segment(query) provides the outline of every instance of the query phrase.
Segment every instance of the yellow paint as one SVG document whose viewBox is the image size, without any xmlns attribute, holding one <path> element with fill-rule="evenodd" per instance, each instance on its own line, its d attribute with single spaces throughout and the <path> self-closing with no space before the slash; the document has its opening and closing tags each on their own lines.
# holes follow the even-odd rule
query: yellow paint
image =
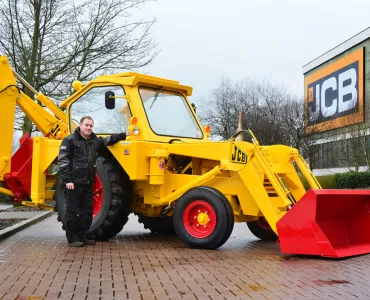
<svg viewBox="0 0 370 300">
<path fill-rule="evenodd" d="M 11 190 L 0 187 L 0 193 L 6 194 L 6 195 L 10 196 L 14 196 L 13 192 Z"/>
<path fill-rule="evenodd" d="M 28 201 L 22 201 L 22 205 L 25 205 L 26 206 L 38 208 L 46 210 L 50 210 L 50 211 L 54 210 L 54 207 L 47 205 L 36 203 Z"/>
<path fill-rule="evenodd" d="M 198 223 L 201 225 L 207 225 L 209 222 L 209 218 L 208 214 L 202 212 L 198 214 L 197 219 Z"/>
<path fill-rule="evenodd" d="M 73 81 L 72 86 L 72 88 L 76 91 L 80 90 L 83 86 L 82 82 L 81 82 L 77 80 L 75 81 Z"/>
<path fill-rule="evenodd" d="M 3 179 L 4 174 L 10 171 L 10 158 L 12 154 L 13 128 L 14 124 L 14 116 L 15 112 L 16 102 L 19 96 L 19 91 L 12 85 L 16 85 L 16 81 L 10 67 L 8 60 L 5 56 L 0 56 L 0 90 L 5 90 L 0 94 L 1 106 L 1 110 L 2 114 L 0 120 L 1 136 L 0 159 L 0 180 L 4 180 Z"/>
<path fill-rule="evenodd" d="M 50 179 L 47 183 L 46 171 L 52 162 L 56 159 L 58 154 L 61 141 L 57 140 L 52 140 L 46 139 L 42 137 L 34 137 L 33 142 L 32 170 L 31 189 L 31 197 L 32 201 L 36 204 L 44 204 L 46 199 L 50 198 L 50 194 L 47 193 L 46 189 L 47 185 L 50 185 Z"/>
</svg>

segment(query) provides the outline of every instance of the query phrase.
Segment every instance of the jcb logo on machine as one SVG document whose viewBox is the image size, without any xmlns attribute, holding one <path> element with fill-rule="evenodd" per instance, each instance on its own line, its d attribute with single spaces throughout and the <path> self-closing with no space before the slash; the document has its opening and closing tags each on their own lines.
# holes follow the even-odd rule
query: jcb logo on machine
<svg viewBox="0 0 370 300">
<path fill-rule="evenodd" d="M 57 133 L 60 129 L 58 124 L 56 124 L 56 126 L 50 130 L 50 134 L 54 137 L 56 137 Z"/>
<path fill-rule="evenodd" d="M 234 144 L 232 147 L 231 159 L 230 160 L 235 163 L 247 164 L 247 156 L 244 151 L 239 148 Z"/>
</svg>

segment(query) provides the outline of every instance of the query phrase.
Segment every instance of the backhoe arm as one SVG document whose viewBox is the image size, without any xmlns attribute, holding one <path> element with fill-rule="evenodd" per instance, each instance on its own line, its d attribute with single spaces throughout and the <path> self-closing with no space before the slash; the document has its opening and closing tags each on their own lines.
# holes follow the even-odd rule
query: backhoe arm
<svg viewBox="0 0 370 300">
<path fill-rule="evenodd" d="M 16 105 L 26 114 L 41 133 L 49 140 L 59 140 L 64 138 L 68 134 L 67 117 L 64 113 L 56 104 L 43 94 L 36 91 L 20 76 L 12 70 L 7 58 L 4 56 L 0 56 L 0 99 L 1 105 L 0 130 L 0 139 L 1 143 L 0 152 L 0 180 L 3 184 L 4 188 L 0 188 L 0 192 L 10 195 L 15 197 L 16 201 L 21 201 L 27 198 L 31 193 L 31 176 L 35 176 L 36 180 L 32 180 L 32 185 L 38 186 L 34 190 L 39 194 L 44 180 L 40 176 L 48 166 L 45 165 L 55 158 L 46 153 L 38 153 L 39 157 L 35 157 L 35 149 L 43 150 L 40 146 L 34 147 L 34 141 L 25 136 L 22 140 L 20 149 L 12 155 L 15 113 Z M 16 78 L 22 82 L 24 86 L 31 90 L 36 96 L 35 97 L 41 104 L 33 100 L 20 90 L 17 84 Z M 32 160 L 41 159 L 41 156 L 45 160 L 45 164 L 40 164 L 42 169 L 36 171 L 36 165 L 32 166 Z M 44 143 L 37 138 L 36 145 Z"/>
<path fill-rule="evenodd" d="M 16 104 L 20 107 L 23 112 L 28 116 L 43 135 L 52 139 L 61 139 L 68 134 L 67 117 L 59 107 L 47 97 L 41 93 L 38 93 L 21 77 L 18 74 L 14 75 L 6 56 L 0 56 L 0 74 L 2 74 L 0 78 L 0 91 L 1 110 L 2 114 L 0 120 L 0 126 L 1 130 L 0 137 L 2 145 L 0 149 L 0 180 L 5 172 L 9 171 L 10 167 L 4 167 L 8 162 L 12 152 L 13 133 L 15 110 Z M 21 91 L 17 86 L 16 77 L 21 80 L 23 84 L 33 92 L 36 96 L 35 98 L 47 107 L 53 114 L 50 113 L 44 108 Z"/>
<path fill-rule="evenodd" d="M 10 171 L 10 161 L 12 152 L 13 136 L 14 119 L 15 111 L 15 107 L 17 99 L 20 95 L 20 92 L 17 86 L 16 80 L 11 69 L 6 57 L 2 56 L 0 58 L 0 94 L 1 110 L 2 114 L 0 118 L 0 138 L 2 146 L 0 148 L 0 180 L 3 180 L 3 175 Z"/>
</svg>

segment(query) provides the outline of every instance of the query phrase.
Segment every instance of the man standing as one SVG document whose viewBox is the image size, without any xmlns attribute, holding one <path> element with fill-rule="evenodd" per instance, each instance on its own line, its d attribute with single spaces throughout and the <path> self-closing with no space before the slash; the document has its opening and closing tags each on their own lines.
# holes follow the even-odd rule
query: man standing
<svg viewBox="0 0 370 300">
<path fill-rule="evenodd" d="M 89 229 L 91 225 L 93 217 L 93 194 L 92 185 L 95 179 L 96 165 L 96 160 L 99 151 L 110 145 L 117 143 L 118 141 L 126 139 L 126 133 L 115 134 L 104 138 L 96 136 L 93 132 L 94 123 L 92 117 L 86 116 L 81 119 L 80 124 L 73 134 L 66 137 L 61 144 L 58 157 L 59 173 L 65 184 L 65 193 L 66 209 L 65 224 L 66 236 L 70 247 L 80 247 L 84 245 L 94 245 L 96 241 L 88 239 L 86 233 Z"/>
</svg>

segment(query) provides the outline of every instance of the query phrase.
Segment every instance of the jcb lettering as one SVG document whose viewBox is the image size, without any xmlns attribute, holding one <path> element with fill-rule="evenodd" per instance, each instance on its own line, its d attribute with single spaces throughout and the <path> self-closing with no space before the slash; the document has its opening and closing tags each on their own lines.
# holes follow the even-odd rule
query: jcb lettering
<svg viewBox="0 0 370 300">
<path fill-rule="evenodd" d="M 60 130 L 58 123 L 57 125 L 56 123 L 56 126 L 50 130 L 51 135 L 54 137 L 56 137 L 57 132 Z"/>
<path fill-rule="evenodd" d="M 359 91 L 358 86 L 359 78 L 358 74 L 359 66 L 359 62 L 356 61 L 312 83 L 307 86 L 308 92 L 308 125 L 312 125 L 316 124 L 354 113 L 358 110 Z"/>
<path fill-rule="evenodd" d="M 240 149 L 235 145 L 233 145 L 233 148 L 231 157 L 231 161 L 234 162 L 240 163 L 244 164 L 247 163 L 247 155 Z"/>
</svg>

